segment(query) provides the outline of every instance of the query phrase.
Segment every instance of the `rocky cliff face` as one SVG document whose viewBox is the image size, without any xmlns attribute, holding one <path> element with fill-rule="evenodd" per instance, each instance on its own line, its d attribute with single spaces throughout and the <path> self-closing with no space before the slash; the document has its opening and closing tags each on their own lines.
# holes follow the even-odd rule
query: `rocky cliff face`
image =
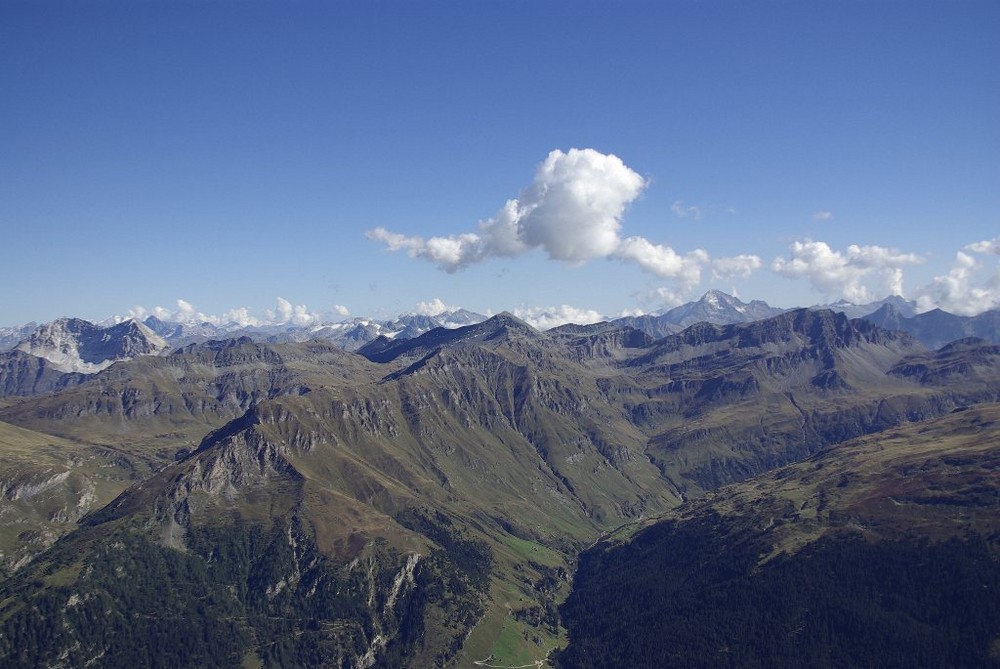
<svg viewBox="0 0 1000 669">
<path fill-rule="evenodd" d="M 96 373 L 119 360 L 126 360 L 145 355 L 157 355 L 169 348 L 167 342 L 140 321 L 129 320 L 107 328 L 103 328 L 81 319 L 67 318 L 40 326 L 26 339 L 17 345 L 17 350 L 48 360 L 57 369 L 64 372 Z"/>
<path fill-rule="evenodd" d="M 85 380 L 87 375 L 79 373 L 68 373 L 58 368 L 46 359 L 20 351 L 14 351 L 0 354 L 0 397 L 23 396 L 27 397 L 44 394 L 77 385 Z"/>
</svg>

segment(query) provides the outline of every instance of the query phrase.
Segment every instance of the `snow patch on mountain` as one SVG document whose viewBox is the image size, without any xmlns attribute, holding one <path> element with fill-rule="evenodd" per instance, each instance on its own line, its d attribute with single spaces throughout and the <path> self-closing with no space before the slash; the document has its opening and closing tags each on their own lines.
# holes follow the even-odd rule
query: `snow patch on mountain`
<svg viewBox="0 0 1000 669">
<path fill-rule="evenodd" d="M 34 329 L 29 336 L 18 344 L 15 349 L 47 360 L 57 369 L 64 372 L 76 372 L 90 374 L 103 370 L 115 362 L 146 355 L 157 355 L 170 348 L 168 343 L 143 323 L 132 319 L 105 328 L 82 319 L 62 318 Z"/>
</svg>

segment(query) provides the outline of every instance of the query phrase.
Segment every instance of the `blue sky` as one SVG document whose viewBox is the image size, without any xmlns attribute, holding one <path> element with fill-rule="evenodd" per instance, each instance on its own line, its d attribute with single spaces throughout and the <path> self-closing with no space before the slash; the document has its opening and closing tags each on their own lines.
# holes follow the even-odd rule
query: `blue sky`
<svg viewBox="0 0 1000 669">
<path fill-rule="evenodd" d="M 327 320 L 460 306 L 487 313 L 506 309 L 539 320 L 659 310 L 716 288 L 783 307 L 882 297 L 891 292 L 964 314 L 1000 305 L 1000 4 L 995 1 L 626 2 L 58 2 L 1 0 L 0 5 L 0 226 L 4 251 L 0 271 L 0 325 L 72 315 L 97 320 L 116 314 L 200 314 L 211 318 Z"/>
</svg>

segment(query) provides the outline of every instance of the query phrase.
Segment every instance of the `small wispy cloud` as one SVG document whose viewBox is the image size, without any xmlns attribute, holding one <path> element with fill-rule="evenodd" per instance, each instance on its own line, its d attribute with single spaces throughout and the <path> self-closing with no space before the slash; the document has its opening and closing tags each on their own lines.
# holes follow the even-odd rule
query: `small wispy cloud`
<svg viewBox="0 0 1000 669">
<path fill-rule="evenodd" d="M 812 213 L 810 218 L 814 221 L 819 222 L 824 222 L 828 221 L 833 220 L 834 216 L 832 212 L 827 210 L 820 210 Z"/>
<path fill-rule="evenodd" d="M 687 205 L 681 200 L 677 200 L 672 203 L 671 210 L 678 218 L 686 219 L 701 220 L 702 216 L 702 211 L 700 207 L 696 205 Z"/>
<path fill-rule="evenodd" d="M 742 254 L 737 256 L 719 258 L 712 261 L 711 266 L 713 276 L 718 279 L 747 278 L 762 266 L 762 261 L 757 255 Z"/>
<path fill-rule="evenodd" d="M 989 254 L 1000 255 L 1000 237 L 996 237 L 990 240 L 985 240 L 966 245 L 965 249 L 972 252 L 983 254 Z"/>
</svg>

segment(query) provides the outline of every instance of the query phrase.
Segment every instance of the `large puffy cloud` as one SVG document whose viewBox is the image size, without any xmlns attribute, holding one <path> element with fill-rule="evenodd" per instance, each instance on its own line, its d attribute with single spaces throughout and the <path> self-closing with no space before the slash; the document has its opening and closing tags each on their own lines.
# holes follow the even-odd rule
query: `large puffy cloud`
<svg viewBox="0 0 1000 669">
<path fill-rule="evenodd" d="M 528 246 L 541 246 L 552 258 L 575 263 L 611 254 L 618 247 L 620 222 L 626 206 L 638 196 L 645 185 L 645 180 L 614 155 L 605 155 L 591 149 L 568 151 L 552 151 L 538 169 L 533 185 L 522 196 L 520 206 L 522 214 L 519 219 L 520 237 Z"/>
<path fill-rule="evenodd" d="M 840 297 L 854 303 L 866 303 L 890 294 L 903 294 L 903 267 L 923 262 L 923 258 L 915 254 L 903 253 L 887 247 L 850 245 L 844 253 L 834 250 L 825 242 L 808 240 L 791 244 L 791 258 L 778 257 L 774 259 L 770 268 L 777 273 L 790 278 L 807 278 L 813 287 L 828 297 Z"/>
<path fill-rule="evenodd" d="M 683 254 L 668 246 L 654 243 L 642 237 L 621 238 L 622 218 L 627 206 L 639 196 L 647 182 L 615 155 L 601 153 L 592 149 L 571 149 L 566 152 L 553 150 L 537 169 L 533 182 L 515 199 L 509 200 L 496 216 L 479 224 L 478 231 L 443 237 L 407 236 L 379 227 L 365 233 L 369 239 L 382 243 L 389 251 L 403 251 L 411 257 L 429 260 L 450 273 L 491 257 L 514 257 L 534 249 L 541 249 L 552 259 L 575 265 L 597 258 L 610 258 L 633 263 L 651 274 L 677 282 L 684 294 L 700 283 L 703 270 L 709 268 L 715 278 L 747 277 L 762 265 L 760 259 L 752 255 L 713 259 L 702 248 Z M 672 208 L 676 215 L 700 219 L 701 210 L 676 201 Z"/>
<path fill-rule="evenodd" d="M 935 277 L 931 283 L 920 290 L 916 299 L 918 311 L 927 311 L 936 307 L 960 315 L 975 315 L 987 310 L 1000 308 L 1000 265 L 984 263 L 972 254 L 1000 255 L 1000 236 L 991 240 L 979 241 L 966 246 L 963 251 L 958 251 L 953 265 L 947 274 Z"/>
<path fill-rule="evenodd" d="M 621 219 L 627 206 L 639 196 L 646 181 L 614 155 L 601 153 L 592 149 L 571 149 L 566 152 L 553 150 L 537 169 L 533 182 L 517 199 L 509 200 L 495 217 L 480 224 L 478 232 L 440 237 L 405 236 L 380 227 L 367 232 L 368 238 L 382 243 L 391 251 L 404 251 L 412 257 L 426 259 L 451 272 L 489 257 L 511 257 L 539 247 L 554 259 L 574 264 L 609 255 L 618 247 Z"/>
</svg>

